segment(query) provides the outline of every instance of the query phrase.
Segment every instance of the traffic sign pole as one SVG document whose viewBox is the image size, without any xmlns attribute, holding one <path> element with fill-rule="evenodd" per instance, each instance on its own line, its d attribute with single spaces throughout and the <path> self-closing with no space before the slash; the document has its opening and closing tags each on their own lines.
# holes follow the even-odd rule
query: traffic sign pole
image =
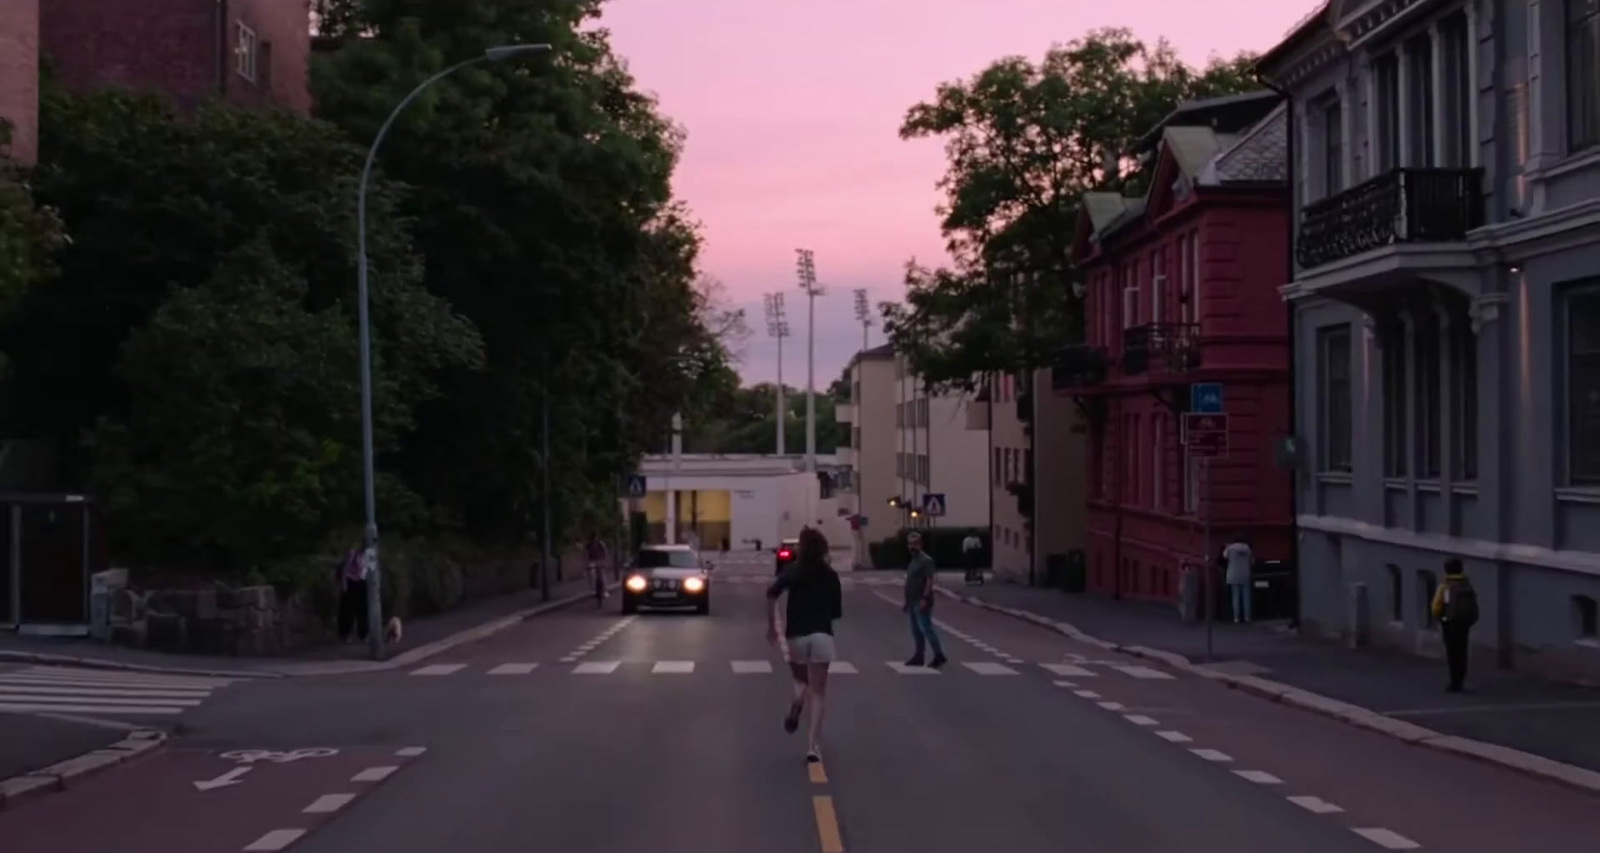
<svg viewBox="0 0 1600 853">
<path fill-rule="evenodd" d="M 1205 596 L 1206 643 L 1206 662 L 1211 663 L 1214 657 L 1215 590 L 1211 557 L 1212 521 L 1211 494 L 1211 460 L 1208 456 L 1200 459 L 1202 472 L 1203 534 L 1202 586 Z"/>
</svg>

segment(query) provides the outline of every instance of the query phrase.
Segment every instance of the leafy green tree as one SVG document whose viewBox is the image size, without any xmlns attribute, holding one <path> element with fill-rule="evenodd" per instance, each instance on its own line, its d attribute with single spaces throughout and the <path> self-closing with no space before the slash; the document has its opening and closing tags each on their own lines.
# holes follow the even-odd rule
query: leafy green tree
<svg viewBox="0 0 1600 853">
<path fill-rule="evenodd" d="M 0 155 L 0 317 L 10 311 L 29 287 L 44 280 L 54 272 L 54 255 L 67 241 L 59 218 L 53 209 L 36 204 L 22 168 Z M 10 143 L 11 127 L 5 120 L 0 119 L 0 151 Z"/>
<path fill-rule="evenodd" d="M 13 361 L 22 433 L 57 440 L 68 453 L 71 480 L 93 481 L 113 512 L 112 528 L 129 559 L 192 562 L 202 568 L 236 567 L 317 546 L 317 537 L 360 518 L 359 420 L 356 364 L 354 194 L 362 153 L 330 126 L 281 113 L 211 106 L 185 116 L 159 98 L 114 91 L 78 96 L 47 88 L 41 103 L 42 160 L 35 174 L 38 199 L 59 209 L 75 240 L 59 254 L 59 277 L 27 292 L 0 333 L 0 345 Z M 420 286 L 421 264 L 395 211 L 399 188 L 380 178 L 371 191 L 368 223 L 375 339 L 375 435 L 381 452 L 393 453 L 413 423 L 415 406 L 437 394 L 443 373 L 481 363 L 481 343 L 470 325 Z M 418 502 L 396 482 L 384 491 L 392 512 Z"/>
<path fill-rule="evenodd" d="M 587 26 L 600 10 L 600 0 L 460 0 L 451 3 L 370 0 L 324 3 L 323 34 L 340 45 L 312 67 L 317 112 L 365 144 L 403 95 L 430 74 L 500 44 L 548 42 L 553 54 L 468 67 L 430 88 L 397 122 L 379 158 L 382 169 L 416 188 L 405 207 L 427 262 L 425 285 L 471 320 L 484 335 L 486 369 L 451 376 L 445 397 L 425 407 L 403 458 L 407 478 L 435 500 L 436 518 L 482 536 L 520 539 L 538 527 L 542 502 L 551 501 L 558 539 L 613 513 L 616 479 L 640 452 L 664 439 L 674 410 L 699 418 L 731 390 L 726 347 L 704 323 L 704 303 L 695 287 L 700 236 L 670 189 L 683 135 L 634 84 L 600 28 Z M 550 457 L 541 457 L 542 410 L 548 405 L 551 425 Z M 553 492 L 540 494 L 541 475 L 548 466 Z"/>
<path fill-rule="evenodd" d="M 1106 29 L 1050 50 L 1039 64 L 1022 57 L 1002 58 L 970 79 L 941 85 L 933 99 L 910 108 L 901 127 L 902 138 L 944 138 L 949 167 L 939 185 L 945 194 L 941 225 L 954 266 L 945 270 L 908 263 L 906 278 L 909 291 L 905 304 L 883 306 L 888 333 L 932 386 L 970 389 L 985 373 L 1022 371 L 1040 364 L 1046 353 L 1081 335 L 1080 301 L 1075 295 L 1071 248 L 1079 197 L 1088 190 L 1140 191 L 1147 166 L 1131 155 L 1138 139 L 1182 101 L 1255 89 L 1248 55 L 1213 62 L 1200 72 L 1185 66 L 1165 40 L 1149 47 L 1124 29 Z"/>
</svg>

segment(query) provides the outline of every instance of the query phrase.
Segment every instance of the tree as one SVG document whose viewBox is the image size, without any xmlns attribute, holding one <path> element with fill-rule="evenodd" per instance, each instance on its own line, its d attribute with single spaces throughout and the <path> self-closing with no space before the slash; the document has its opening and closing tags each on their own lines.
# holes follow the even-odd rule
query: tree
<svg viewBox="0 0 1600 853">
<path fill-rule="evenodd" d="M 670 191 L 683 134 L 644 96 L 611 50 L 606 30 L 588 25 L 599 13 L 600 0 L 459 0 L 449 3 L 372 0 L 324 3 L 323 34 L 341 45 L 312 66 L 317 111 L 364 144 L 402 96 L 426 76 L 497 44 L 549 42 L 551 55 L 468 67 L 434 85 L 399 118 L 378 160 L 385 172 L 416 187 L 406 206 L 427 264 L 426 288 L 471 319 L 485 337 L 487 369 L 451 377 L 445 397 L 423 408 L 420 431 L 407 442 L 403 459 L 408 478 L 434 499 L 437 518 L 482 537 L 521 539 L 537 527 L 543 502 L 551 502 L 558 539 L 583 524 L 613 515 L 616 476 L 666 433 L 673 411 L 697 418 L 732 388 L 727 349 L 706 323 L 711 308 L 697 288 L 698 229 Z M 540 455 L 542 409 L 548 405 L 551 425 L 550 458 Z M 548 467 L 553 493 L 540 494 L 541 473 Z"/>
<path fill-rule="evenodd" d="M 227 569 L 317 547 L 321 536 L 360 519 L 359 421 L 356 365 L 354 192 L 362 154 L 330 126 L 286 114 L 214 105 L 184 116 L 160 98 L 115 92 L 76 96 L 48 87 L 41 100 L 42 160 L 34 175 L 38 199 L 60 210 L 76 239 L 59 253 L 59 276 L 28 291 L 0 332 L 0 346 L 13 362 L 21 434 L 55 440 L 66 453 L 75 486 L 91 481 L 109 509 L 120 555 L 136 564 L 162 560 L 179 568 Z M 371 190 L 368 227 L 373 286 L 375 435 L 380 451 L 393 452 L 413 423 L 415 405 L 437 394 L 441 373 L 481 363 L 480 341 L 470 325 L 420 286 L 421 265 L 395 212 L 400 190 L 380 177 Z M 417 503 L 398 483 L 388 483 L 389 509 Z"/>
<path fill-rule="evenodd" d="M 26 181 L 26 173 L 18 165 L 0 156 L 0 317 L 10 311 L 29 287 L 46 279 L 54 272 L 54 254 L 67 243 L 60 219 L 52 208 L 38 205 Z M 0 119 L 0 149 L 6 148 L 10 143 L 11 127 L 4 119 Z"/>
<path fill-rule="evenodd" d="M 1023 371 L 1041 364 L 1046 353 L 1080 335 L 1081 319 L 1070 252 L 1079 197 L 1090 190 L 1140 191 L 1146 178 L 1144 164 L 1129 156 L 1137 140 L 1182 101 L 1254 89 L 1248 55 L 1213 62 L 1199 73 L 1184 65 L 1164 40 L 1150 48 L 1126 30 L 1108 28 L 1050 50 L 1039 64 L 1019 56 L 1001 59 L 968 80 L 940 85 L 934 100 L 912 106 L 901 127 L 902 138 L 945 138 L 948 168 L 939 185 L 945 194 L 941 225 L 954 266 L 945 270 L 908 263 L 906 303 L 882 308 L 890 337 L 932 386 L 970 389 L 984 374 Z"/>
</svg>

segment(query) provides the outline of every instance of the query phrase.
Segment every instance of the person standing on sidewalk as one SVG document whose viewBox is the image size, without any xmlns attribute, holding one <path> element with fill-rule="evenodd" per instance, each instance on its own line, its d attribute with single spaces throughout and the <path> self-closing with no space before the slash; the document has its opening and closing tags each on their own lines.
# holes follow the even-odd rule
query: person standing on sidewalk
<svg viewBox="0 0 1600 853">
<path fill-rule="evenodd" d="M 1253 553 L 1248 543 L 1241 536 L 1226 546 L 1222 553 L 1226 566 L 1225 581 L 1230 591 L 1232 619 L 1237 623 L 1247 623 L 1252 621 L 1252 599 L 1251 578 L 1253 559 Z"/>
<path fill-rule="evenodd" d="M 1470 630 L 1479 619 L 1479 606 L 1475 590 L 1465 574 L 1462 562 L 1456 558 L 1445 560 L 1445 579 L 1436 592 L 1431 604 L 1431 613 L 1440 621 L 1449 677 L 1447 692 L 1463 693 L 1470 649 Z"/>
<path fill-rule="evenodd" d="M 913 532 L 907 536 L 907 545 L 911 555 L 906 572 L 903 610 L 908 613 L 914 644 L 914 652 L 906 666 L 928 666 L 937 669 L 947 662 L 932 620 L 936 567 L 932 558 L 923 550 L 921 533 Z M 924 665 L 924 651 L 930 645 L 933 652 L 933 659 Z"/>
<path fill-rule="evenodd" d="M 369 629 L 369 618 L 367 598 L 367 575 L 363 548 L 356 547 L 347 550 L 339 566 L 336 581 L 339 593 L 337 626 L 341 639 L 348 643 L 367 640 Z"/>
<path fill-rule="evenodd" d="M 768 641 L 776 646 L 779 638 L 777 622 L 778 598 L 787 593 L 786 611 L 783 629 L 787 658 L 793 682 L 793 699 L 784 720 L 784 731 L 791 733 L 797 730 L 802 712 L 810 708 L 807 762 L 821 762 L 820 738 L 830 663 L 837 658 L 832 623 L 842 617 L 842 584 L 830 561 L 829 544 L 818 530 L 807 528 L 800 533 L 797 558 L 768 588 Z"/>
<path fill-rule="evenodd" d="M 976 533 L 969 533 L 962 542 L 962 549 L 966 572 L 965 581 L 970 584 L 975 583 L 981 584 L 983 580 L 979 564 L 982 551 L 982 543 Z"/>
</svg>

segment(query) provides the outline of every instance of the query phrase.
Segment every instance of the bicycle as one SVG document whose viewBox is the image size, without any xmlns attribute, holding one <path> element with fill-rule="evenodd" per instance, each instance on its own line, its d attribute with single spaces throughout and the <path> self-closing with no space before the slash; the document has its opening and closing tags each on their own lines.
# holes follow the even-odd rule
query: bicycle
<svg viewBox="0 0 1600 853">
<path fill-rule="evenodd" d="M 593 592 L 597 609 L 603 607 L 608 594 L 602 565 L 597 562 L 590 562 L 589 570 L 593 583 Z"/>
</svg>

